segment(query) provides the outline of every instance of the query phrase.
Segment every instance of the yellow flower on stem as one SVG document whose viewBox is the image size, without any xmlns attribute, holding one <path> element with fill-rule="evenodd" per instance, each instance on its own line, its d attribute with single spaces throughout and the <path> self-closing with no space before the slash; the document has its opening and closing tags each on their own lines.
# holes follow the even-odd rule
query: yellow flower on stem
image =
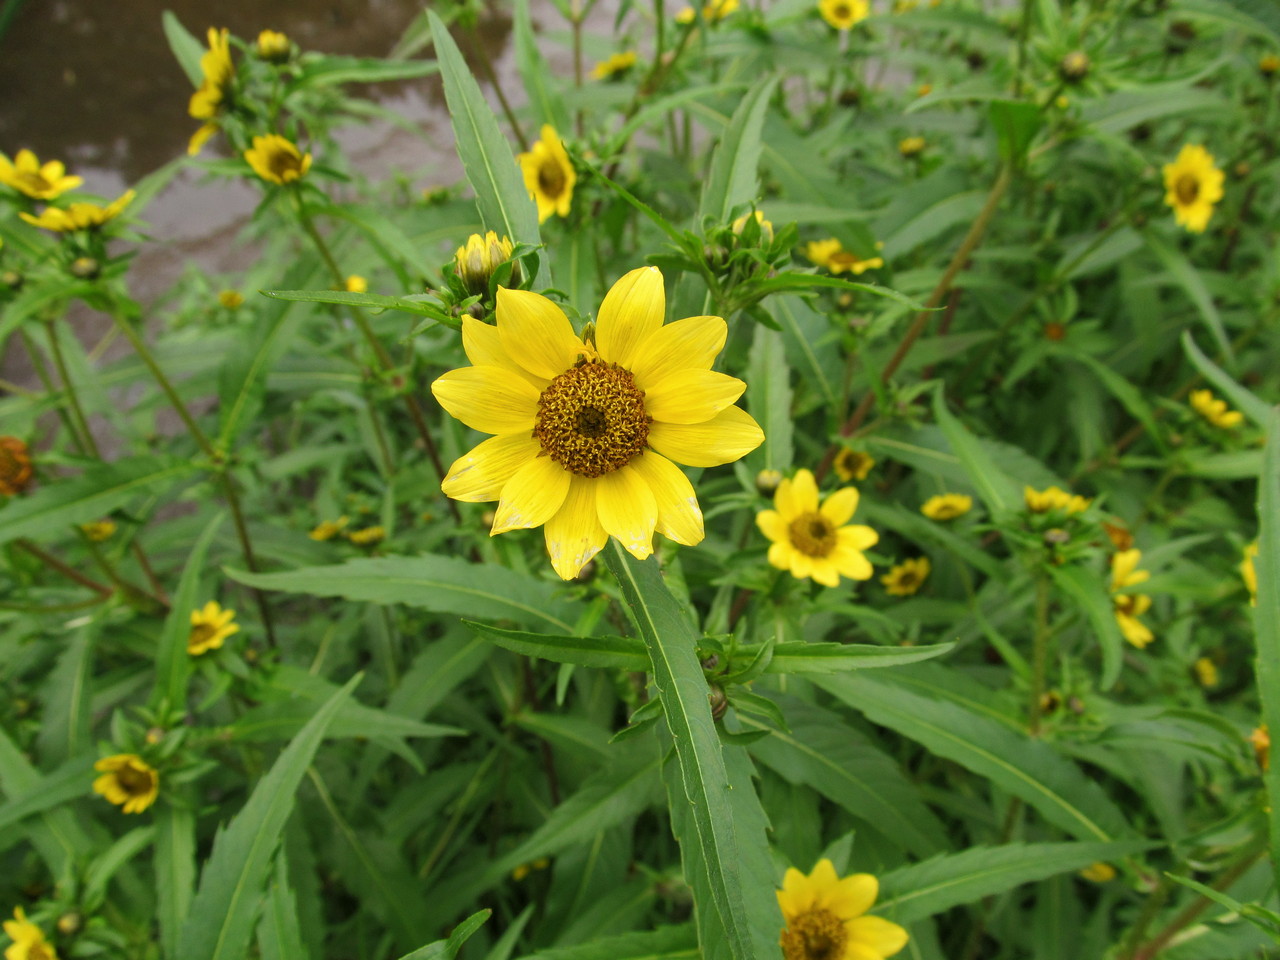
<svg viewBox="0 0 1280 960">
<path fill-rule="evenodd" d="M 845 482 L 864 480 L 876 463 L 875 459 L 865 452 L 844 448 L 836 456 L 832 465 L 838 477 Z"/>
<path fill-rule="evenodd" d="M 46 940 L 43 933 L 37 925 L 28 920 L 22 907 L 14 908 L 14 921 L 5 920 L 3 924 L 4 933 L 12 940 L 12 945 L 5 949 L 5 960 L 59 960 L 56 951 Z"/>
<path fill-rule="evenodd" d="M 848 30 L 868 16 L 870 11 L 868 0 L 819 0 L 818 9 L 821 16 L 830 26 L 838 30 Z"/>
<path fill-rule="evenodd" d="M 188 653 L 193 656 L 199 656 L 212 649 L 221 648 L 225 639 L 239 631 L 240 627 L 234 623 L 235 610 L 223 610 L 216 601 L 208 601 L 201 610 L 192 611 L 190 618 L 191 627 L 187 643 Z"/>
<path fill-rule="evenodd" d="M 51 200 L 81 185 L 83 181 L 82 177 L 66 175 L 65 165 L 59 161 L 48 161 L 41 165 L 32 150 L 24 149 L 18 152 L 12 162 L 5 154 L 0 154 L 0 183 L 12 188 L 33 199 L 40 200 Z"/>
<path fill-rule="evenodd" d="M 1187 144 L 1183 146 L 1174 162 L 1164 166 L 1163 173 L 1166 190 L 1165 203 L 1174 209 L 1176 222 L 1190 232 L 1199 233 L 1205 230 L 1215 205 L 1223 196 L 1224 173 L 1215 166 L 1213 157 L 1203 146 Z"/>
<path fill-rule="evenodd" d="M 159 773 L 136 754 L 117 754 L 95 762 L 95 769 L 103 774 L 94 781 L 93 790 L 115 805 L 121 806 L 126 814 L 141 813 L 153 804 L 157 798 L 159 786 Z"/>
<path fill-rule="evenodd" d="M 883 960 L 896 954 L 906 946 L 910 935 L 902 927 L 880 917 L 866 915 L 879 894 L 878 880 L 869 873 L 839 878 L 831 861 L 823 858 L 807 877 L 794 867 L 787 870 L 777 897 L 786 925 L 779 936 L 784 960 Z"/>
<path fill-rule="evenodd" d="M 357 275 L 349 275 L 345 281 L 345 292 L 365 293 L 368 289 L 368 282 L 363 276 Z"/>
<path fill-rule="evenodd" d="M 489 290 L 490 279 L 498 266 L 510 259 L 514 245 L 505 235 L 500 238 L 494 231 L 489 231 L 483 236 L 472 233 L 465 245 L 458 248 L 455 254 L 455 271 L 469 294 L 476 296 L 486 295 Z M 521 278 L 519 264 L 514 264 L 510 286 L 518 286 Z"/>
<path fill-rule="evenodd" d="M 1242 412 L 1230 409 L 1226 401 L 1216 398 L 1210 389 L 1201 389 L 1192 391 L 1189 397 L 1189 405 L 1207 421 L 1213 425 L 1222 429 L 1232 429 L 1240 425 L 1245 420 Z"/>
<path fill-rule="evenodd" d="M 928 518 L 937 521 L 945 521 L 953 519 L 968 513 L 972 509 L 973 501 L 972 496 L 956 494 L 944 494 L 931 497 L 921 506 L 921 513 Z"/>
<path fill-rule="evenodd" d="M 1150 571 L 1136 569 L 1141 560 L 1141 550 L 1131 549 L 1114 554 L 1111 563 L 1112 568 L 1111 587 L 1115 618 L 1125 639 L 1135 647 L 1143 650 L 1154 638 L 1152 631 L 1137 618 L 1150 609 L 1152 601 L 1149 596 L 1142 594 L 1126 594 L 1118 592 L 1145 582 L 1150 578 Z"/>
<path fill-rule="evenodd" d="M 854 487 L 844 487 L 830 494 L 821 503 L 814 475 L 808 469 L 800 469 L 794 478 L 780 482 L 774 497 L 774 509 L 760 512 L 756 519 L 758 528 L 772 541 L 768 555 L 769 563 L 776 568 L 789 571 L 796 579 L 811 578 L 822 585 L 838 587 L 840 575 L 856 580 L 866 580 L 872 576 L 872 567 L 863 552 L 878 542 L 878 534 L 868 526 L 847 524 L 857 509 L 859 494 Z"/>
<path fill-rule="evenodd" d="M 113 536 L 117 529 L 116 523 L 108 518 L 103 520 L 81 524 L 80 528 L 89 540 L 95 542 L 103 542 Z"/>
<path fill-rule="evenodd" d="M 927 143 L 924 137 L 918 136 L 906 137 L 898 143 L 899 153 L 905 158 L 912 158 L 918 156 L 925 148 Z"/>
<path fill-rule="evenodd" d="M 529 152 L 519 154 L 516 158 L 521 168 L 526 188 L 537 205 L 539 224 L 543 223 L 553 215 L 568 216 L 576 179 L 576 174 L 560 139 L 554 128 L 548 124 L 541 127 L 541 139 L 533 144 Z"/>
<path fill-rule="evenodd" d="M 257 50 L 260 57 L 265 60 L 275 63 L 283 63 L 289 59 L 291 52 L 291 42 L 285 34 L 265 28 L 260 33 L 257 40 Z"/>
<path fill-rule="evenodd" d="M 234 310 L 243 305 L 245 300 L 242 294 L 235 290 L 231 289 L 227 289 L 219 292 L 217 298 L 220 305 L 224 308 L 230 310 Z"/>
<path fill-rule="evenodd" d="M 714 23 L 724 19 L 736 11 L 740 5 L 740 0 L 709 0 L 702 6 L 702 17 L 708 23 Z M 692 7 L 685 7 L 676 14 L 675 19 L 679 24 L 692 24 L 697 17 Z"/>
<path fill-rule="evenodd" d="M 634 67 L 637 61 L 637 55 L 633 50 L 614 54 L 597 64 L 593 69 L 591 73 L 592 78 L 598 80 L 609 80 L 618 78 Z"/>
<path fill-rule="evenodd" d="M 254 137 L 251 148 L 244 153 L 244 158 L 256 174 L 266 181 L 280 185 L 296 182 L 306 175 L 311 166 L 312 158 L 310 153 L 302 154 L 296 145 L 284 137 L 275 134 Z"/>
<path fill-rule="evenodd" d="M 1257 575 L 1255 565 L 1255 559 L 1259 551 L 1259 546 L 1256 541 L 1246 546 L 1243 552 L 1243 558 L 1239 568 L 1241 576 L 1249 592 L 1251 605 L 1256 606 L 1257 600 Z"/>
<path fill-rule="evenodd" d="M 499 501 L 490 534 L 545 525 L 545 540 L 553 567 L 563 579 L 572 579 L 613 535 L 639 560 L 651 555 L 653 532 L 690 546 L 703 539 L 703 520 L 692 485 L 672 460 L 703 468 L 737 460 L 763 442 L 763 432 L 748 414 L 734 405 L 746 384 L 710 368 L 727 338 L 727 324 L 719 317 L 692 317 L 664 325 L 666 302 L 661 271 L 650 266 L 631 271 L 615 283 L 598 310 L 593 339 L 579 340 L 563 311 L 541 294 L 499 287 L 494 326 L 463 315 L 462 345 L 473 365 L 448 372 L 432 383 L 432 392 L 448 413 L 477 431 L 494 435 L 454 462 L 441 487 L 448 497 L 469 502 Z"/>
<path fill-rule="evenodd" d="M 1080 513 L 1088 509 L 1092 501 L 1078 495 L 1073 495 L 1056 486 L 1052 486 L 1042 491 L 1037 491 L 1029 486 L 1024 486 L 1024 500 L 1029 510 L 1034 513 L 1046 513 L 1054 511 L 1064 511 L 1068 514 Z"/>
<path fill-rule="evenodd" d="M 881 577 L 881 581 L 889 595 L 900 596 L 914 595 L 921 587 L 931 572 L 931 562 L 925 557 L 906 559 L 903 563 L 891 567 L 887 574 Z"/>
<path fill-rule="evenodd" d="M 858 276 L 870 269 L 883 268 L 884 262 L 882 257 L 861 258 L 851 252 L 844 249 L 840 241 L 836 237 L 823 240 L 811 241 L 805 247 L 805 256 L 816 265 L 824 267 L 836 274 L 848 271 Z"/>
<path fill-rule="evenodd" d="M 100 228 L 120 215 L 137 194 L 134 190 L 130 190 L 105 207 L 94 203 L 84 202 L 71 203 L 66 209 L 51 207 L 45 208 L 38 217 L 25 212 L 18 214 L 24 221 L 42 229 L 63 233 Z"/>
<path fill-rule="evenodd" d="M 189 102 L 189 116 L 206 122 L 193 135 L 188 146 L 188 155 L 196 155 L 205 142 L 221 128 L 216 119 L 225 111 L 235 71 L 230 52 L 229 33 L 227 28 L 218 29 L 210 27 L 207 32 L 209 48 L 202 56 L 200 62 L 203 79 L 201 85 L 192 95 Z"/>
</svg>

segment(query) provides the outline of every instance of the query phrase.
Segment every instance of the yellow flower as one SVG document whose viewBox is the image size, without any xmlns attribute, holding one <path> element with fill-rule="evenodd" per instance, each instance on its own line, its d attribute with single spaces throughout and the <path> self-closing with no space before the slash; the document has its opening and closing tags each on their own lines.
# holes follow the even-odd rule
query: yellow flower
<svg viewBox="0 0 1280 960">
<path fill-rule="evenodd" d="M 345 281 L 345 288 L 346 292 L 365 293 L 368 289 L 368 282 L 363 276 L 357 275 L 349 275 Z"/>
<path fill-rule="evenodd" d="M 235 615 L 234 610 L 223 610 L 216 601 L 210 601 L 200 610 L 191 611 L 190 619 L 191 627 L 187 643 L 188 653 L 193 656 L 199 656 L 212 649 L 221 648 L 225 639 L 239 631 L 240 627 L 233 622 Z"/>
<path fill-rule="evenodd" d="M 1029 486 L 1024 486 L 1024 500 L 1029 510 L 1034 513 L 1045 513 L 1062 510 L 1069 514 L 1079 513 L 1088 509 L 1092 501 L 1077 495 L 1072 495 L 1056 486 L 1052 486 L 1042 491 L 1037 491 Z"/>
<path fill-rule="evenodd" d="M 230 50 L 228 28 L 217 29 L 210 27 L 207 32 L 209 48 L 202 56 L 200 62 L 203 78 L 202 84 L 192 95 L 189 102 L 189 116 L 206 122 L 193 135 L 188 146 L 188 155 L 196 155 L 203 145 L 220 128 L 217 119 L 226 109 L 228 96 L 235 73 Z"/>
<path fill-rule="evenodd" d="M 739 0 L 709 0 L 702 6 L 702 17 L 708 23 L 715 23 L 725 18 L 737 10 L 739 6 Z M 696 16 L 692 7 L 685 7 L 676 14 L 675 18 L 678 23 L 689 24 L 695 22 Z"/>
<path fill-rule="evenodd" d="M 554 214 L 563 217 L 568 215 L 576 179 L 576 174 L 561 141 L 554 128 L 544 124 L 541 130 L 541 139 L 533 144 L 530 152 L 518 154 L 517 160 L 521 168 L 527 190 L 536 202 L 540 225 Z"/>
<path fill-rule="evenodd" d="M 1248 738 L 1255 751 L 1255 757 L 1259 767 L 1264 772 L 1269 769 L 1269 750 L 1271 743 L 1267 724 L 1263 724 L 1253 730 Z"/>
<path fill-rule="evenodd" d="M 245 303 L 244 296 L 235 290 L 227 289 L 219 292 L 217 298 L 220 305 L 229 310 L 234 310 Z"/>
<path fill-rule="evenodd" d="M 743 215 L 732 222 L 731 229 L 734 234 L 741 236 L 749 219 L 754 218 L 760 229 L 761 238 L 767 243 L 773 240 L 774 235 L 772 222 L 764 219 L 763 211 L 758 210 Z"/>
<path fill-rule="evenodd" d="M 925 557 L 905 560 L 902 564 L 893 566 L 887 574 L 881 577 L 881 581 L 884 585 L 888 594 L 898 596 L 907 596 L 915 594 L 921 587 L 931 571 L 930 561 Z"/>
<path fill-rule="evenodd" d="M 632 68 L 637 63 L 637 55 L 633 50 L 614 54 L 605 60 L 600 62 L 593 68 L 591 75 L 593 79 L 602 80 L 608 80 L 620 77 Z"/>
<path fill-rule="evenodd" d="M 845 448 L 838 453 L 833 462 L 833 468 L 840 479 L 845 482 L 856 480 L 860 481 L 865 479 L 876 462 L 870 455 L 864 452 Z"/>
<path fill-rule="evenodd" d="M 786 926 L 781 932 L 780 943 L 785 960 L 883 960 L 901 951 L 909 940 L 907 930 L 881 917 L 866 915 L 878 896 L 879 884 L 874 876 L 860 873 L 839 879 L 831 861 L 823 858 L 808 876 L 793 868 L 788 868 L 777 896 Z"/>
<path fill-rule="evenodd" d="M 1280 71 L 1280 57 L 1275 54 L 1266 54 L 1261 57 L 1258 63 L 1258 69 L 1264 76 L 1270 78 Z"/>
<path fill-rule="evenodd" d="M 829 263 L 832 255 L 843 249 L 841 242 L 835 238 L 811 241 L 806 244 L 804 253 L 807 258 L 816 265 L 826 267 Z"/>
<path fill-rule="evenodd" d="M 462 344 L 473 366 L 449 371 L 432 384 L 432 392 L 448 413 L 480 432 L 494 435 L 454 462 L 441 487 L 450 498 L 471 502 L 499 500 L 490 534 L 545 525 L 545 540 L 555 571 L 571 580 L 613 535 L 638 559 L 650 556 L 654 531 L 689 546 L 703 539 L 703 520 L 692 485 L 672 460 L 703 468 L 737 460 L 763 442 L 757 422 L 734 404 L 745 388 L 743 382 L 710 369 L 727 338 L 727 324 L 719 317 L 692 317 L 664 325 L 665 301 L 662 272 L 652 266 L 631 271 L 615 283 L 599 308 L 592 341 L 580 341 L 562 310 L 540 294 L 499 287 L 495 327 L 463 315 Z"/>
<path fill-rule="evenodd" d="M 1212 391 L 1205 389 L 1192 391 L 1189 397 L 1189 405 L 1208 422 L 1222 429 L 1231 429 L 1243 423 L 1244 416 L 1240 411 L 1230 410 L 1226 401 L 1214 397 Z"/>
<path fill-rule="evenodd" d="M 933 88 L 932 84 L 926 82 L 919 85 L 916 91 L 916 97 L 924 97 L 928 95 L 932 92 Z"/>
<path fill-rule="evenodd" d="M 110 538 L 117 531 L 117 525 L 109 519 L 82 524 L 79 526 L 89 540 L 95 542 L 102 542 Z"/>
<path fill-rule="evenodd" d="M 268 61 L 281 64 L 289 59 L 291 51 L 291 43 L 285 34 L 268 29 L 264 29 L 260 33 L 257 40 L 257 48 L 259 56 Z"/>
<path fill-rule="evenodd" d="M 109 802 L 121 806 L 126 814 L 141 813 L 153 804 L 157 798 L 159 786 L 159 773 L 136 754 L 117 754 L 95 762 L 95 769 L 104 775 L 94 779 L 93 792 L 103 795 Z"/>
<path fill-rule="evenodd" d="M 135 190 L 130 190 L 105 207 L 89 202 L 73 202 L 65 209 L 50 207 L 45 208 L 38 217 L 25 212 L 18 214 L 22 219 L 37 227 L 57 232 L 69 232 L 96 229 L 117 217 L 134 198 L 136 194 Z"/>
<path fill-rule="evenodd" d="M 482 237 L 478 234 L 472 234 L 464 246 L 458 248 L 455 254 L 455 270 L 469 294 L 476 296 L 486 295 L 489 290 L 490 279 L 498 266 L 510 259 L 513 249 L 510 239 L 504 235 L 500 239 L 494 231 L 489 231 Z M 519 264 L 513 266 L 511 285 L 518 286 L 520 281 Z"/>
<path fill-rule="evenodd" d="M 880 257 L 874 257 L 863 260 L 851 252 L 844 249 L 840 241 L 836 237 L 823 240 L 811 241 L 805 246 L 805 256 L 816 265 L 824 267 L 836 274 L 848 271 L 859 276 L 867 270 L 883 267 L 885 261 Z"/>
<path fill-rule="evenodd" d="M 1116 553 L 1111 560 L 1112 573 L 1110 591 L 1114 592 L 1146 582 L 1150 577 L 1150 572 L 1145 570 L 1138 570 L 1137 566 L 1141 561 L 1141 551 L 1136 549 L 1130 549 Z"/>
<path fill-rule="evenodd" d="M 1151 597 L 1141 594 L 1115 594 L 1113 598 L 1115 618 L 1126 641 L 1140 649 L 1145 648 L 1155 638 L 1150 629 L 1137 618 L 1151 607 Z"/>
<path fill-rule="evenodd" d="M 865 0 L 819 0 L 818 9 L 823 19 L 832 27 L 838 30 L 848 30 L 869 15 L 869 3 Z"/>
<path fill-rule="evenodd" d="M 348 517 L 342 516 L 336 521 L 325 521 L 316 526 L 308 535 L 313 541 L 326 541 L 331 539 L 343 530 L 346 526 L 348 522 Z"/>
<path fill-rule="evenodd" d="M 1088 881 L 1099 884 L 1108 882 L 1116 877 L 1116 869 L 1108 863 L 1098 861 L 1079 871 L 1079 876 Z"/>
<path fill-rule="evenodd" d="M 939 521 L 950 520 L 963 515 L 972 509 L 973 501 L 971 496 L 956 494 L 944 494 L 931 497 L 921 506 L 921 513 L 928 518 Z"/>
<path fill-rule="evenodd" d="M 58 960 L 56 950 L 48 944 L 41 929 L 35 924 L 28 920 L 22 907 L 15 907 L 14 912 L 15 920 L 3 922 L 4 933 L 14 942 L 5 951 L 5 960 Z"/>
<path fill-rule="evenodd" d="M 1188 144 L 1183 146 L 1174 162 L 1164 166 L 1163 172 L 1166 191 L 1165 202 L 1174 209 L 1176 222 L 1191 232 L 1199 233 L 1204 231 L 1212 214 L 1214 206 L 1223 196 L 1224 173 L 1214 165 L 1214 157 L 1201 146 Z"/>
<path fill-rule="evenodd" d="M 352 532 L 348 535 L 348 539 L 354 544 L 362 546 L 373 545 L 378 543 L 385 539 L 386 535 L 385 527 L 381 526 L 373 526 Z"/>
<path fill-rule="evenodd" d="M 18 152 L 12 162 L 4 154 L 0 154 L 0 183 L 10 187 L 34 199 L 41 200 L 51 200 L 81 185 L 84 181 L 80 176 L 67 176 L 64 163 L 57 161 L 48 161 L 41 165 L 33 151 L 23 149 Z"/>
<path fill-rule="evenodd" d="M 1218 667 L 1211 658 L 1201 657 L 1194 662 L 1193 666 L 1198 682 L 1205 688 L 1217 687 L 1220 681 Z"/>
<path fill-rule="evenodd" d="M 783 480 L 779 485 L 774 498 L 775 509 L 760 512 L 755 519 L 759 528 L 772 542 L 768 554 L 769 563 L 778 569 L 787 570 L 797 579 L 811 578 L 821 584 L 832 587 L 838 586 L 840 575 L 856 580 L 866 580 L 872 576 L 872 567 L 863 552 L 878 542 L 878 534 L 868 526 L 846 525 L 856 511 L 860 495 L 854 487 L 844 487 L 829 495 L 820 504 L 818 488 L 813 475 L 808 469 L 800 469 L 792 480 Z"/>
<path fill-rule="evenodd" d="M 1249 592 L 1251 605 L 1256 606 L 1257 582 L 1257 575 L 1254 561 L 1259 551 L 1259 546 L 1256 541 L 1246 546 L 1243 552 L 1243 558 L 1239 567 L 1240 573 Z"/>
<path fill-rule="evenodd" d="M 302 154 L 296 145 L 284 137 L 274 134 L 253 137 L 252 148 L 244 152 L 244 157 L 256 174 L 266 181 L 281 185 L 294 182 L 305 176 L 311 166 L 312 158 L 310 153 Z"/>
<path fill-rule="evenodd" d="M 920 136 L 914 136 L 902 139 L 898 145 L 899 151 L 902 156 L 908 158 L 916 156 L 922 152 L 926 146 L 926 139 Z"/>
</svg>

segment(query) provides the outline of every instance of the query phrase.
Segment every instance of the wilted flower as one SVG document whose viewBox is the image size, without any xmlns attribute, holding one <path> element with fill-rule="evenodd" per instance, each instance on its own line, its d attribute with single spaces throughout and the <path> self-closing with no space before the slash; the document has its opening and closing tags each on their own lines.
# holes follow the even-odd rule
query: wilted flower
<svg viewBox="0 0 1280 960">
<path fill-rule="evenodd" d="M 135 754 L 117 754 L 95 762 L 95 769 L 103 774 L 94 781 L 92 789 L 112 803 L 122 807 L 125 814 L 141 813 L 153 804 L 158 797 L 159 775 L 157 771 Z"/>
</svg>

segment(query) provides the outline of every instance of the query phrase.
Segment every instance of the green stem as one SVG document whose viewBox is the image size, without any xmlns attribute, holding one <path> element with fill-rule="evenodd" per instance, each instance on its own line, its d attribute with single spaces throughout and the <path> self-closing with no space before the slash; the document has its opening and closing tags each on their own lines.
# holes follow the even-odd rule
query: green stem
<svg viewBox="0 0 1280 960">
<path fill-rule="evenodd" d="M 1043 571 L 1038 571 L 1036 577 L 1035 616 L 1035 631 L 1033 645 L 1032 675 L 1028 707 L 1029 725 L 1029 733 L 1033 736 L 1039 735 L 1041 720 L 1041 701 L 1044 691 L 1050 634 L 1049 623 L 1050 581 Z"/>
<path fill-rule="evenodd" d="M 65 392 L 70 409 L 70 416 L 76 427 L 72 434 L 78 434 L 77 441 L 82 450 L 97 459 L 101 459 L 100 451 L 89 427 L 72 378 L 68 371 L 54 320 L 48 320 L 45 324 L 52 358 Z"/>
<path fill-rule="evenodd" d="M 47 567 L 67 578 L 94 591 L 103 597 L 109 596 L 114 592 L 112 588 L 98 582 L 81 573 L 45 551 L 32 542 L 26 539 L 18 539 L 17 544 L 23 549 L 39 560 Z"/>
</svg>

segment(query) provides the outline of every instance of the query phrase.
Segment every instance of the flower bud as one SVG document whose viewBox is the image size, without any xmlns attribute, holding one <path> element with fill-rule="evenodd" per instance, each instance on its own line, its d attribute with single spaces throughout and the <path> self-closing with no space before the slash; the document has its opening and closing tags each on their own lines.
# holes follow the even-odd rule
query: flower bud
<svg viewBox="0 0 1280 960">
<path fill-rule="evenodd" d="M 1066 54 L 1060 61 L 1058 69 L 1059 75 L 1064 82 L 1073 84 L 1082 81 L 1087 75 L 1091 66 L 1090 58 L 1083 50 L 1075 50 Z"/>
<path fill-rule="evenodd" d="M 489 231 L 482 237 L 478 234 L 471 235 L 464 246 L 459 248 L 455 254 L 456 272 L 468 293 L 474 296 L 484 296 L 488 293 L 490 280 L 497 267 L 510 259 L 513 248 L 511 241 L 505 236 L 500 239 L 494 231 Z M 519 263 L 512 265 L 511 286 L 518 286 L 521 278 Z"/>
<path fill-rule="evenodd" d="M 60 934 L 68 937 L 73 935 L 79 931 L 82 925 L 82 916 L 77 912 L 72 911 L 64 914 L 59 917 L 56 922 L 57 929 Z M 38 955 L 31 952 L 28 956 L 34 957 Z"/>
<path fill-rule="evenodd" d="M 772 497 L 775 493 L 782 480 L 782 475 L 780 471 L 774 470 L 762 470 L 757 475 L 755 482 L 756 489 L 763 497 Z"/>
<path fill-rule="evenodd" d="M 96 279 L 101 271 L 101 264 L 97 259 L 90 257 L 79 257 L 71 262 L 69 269 L 72 275 L 79 279 L 86 280 Z"/>
<path fill-rule="evenodd" d="M 260 32 L 257 42 L 257 49 L 259 56 L 263 59 L 276 64 L 287 62 L 290 58 L 292 51 L 291 43 L 285 34 L 267 29 Z"/>
<path fill-rule="evenodd" d="M 0 287 L 4 287 L 15 292 L 21 288 L 25 279 L 21 273 L 13 270 L 6 270 L 0 273 Z"/>
<path fill-rule="evenodd" d="M 710 703 L 713 720 L 719 721 L 724 715 L 729 707 L 728 699 L 723 689 L 717 685 L 711 685 L 708 697 Z"/>
</svg>

